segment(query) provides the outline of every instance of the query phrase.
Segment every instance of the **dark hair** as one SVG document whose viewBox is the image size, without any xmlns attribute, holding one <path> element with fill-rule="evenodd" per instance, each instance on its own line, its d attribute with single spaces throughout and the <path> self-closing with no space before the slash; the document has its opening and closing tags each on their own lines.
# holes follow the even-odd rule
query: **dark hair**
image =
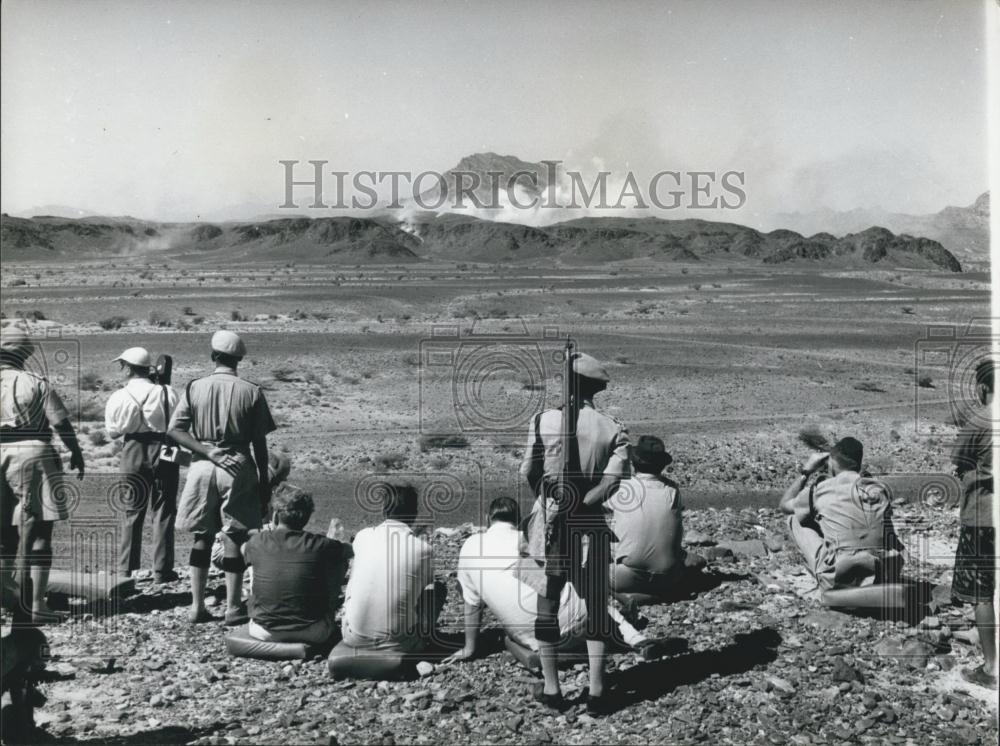
<svg viewBox="0 0 1000 746">
<path fill-rule="evenodd" d="M 510 523 L 516 525 L 519 523 L 519 509 L 516 501 L 509 497 L 502 496 L 492 500 L 488 508 L 488 524 L 492 524 L 499 521 Z"/>
<path fill-rule="evenodd" d="M 863 444 L 853 437 L 846 437 L 839 440 L 830 450 L 830 458 L 834 460 L 841 468 L 850 471 L 860 471 L 864 457 Z"/>
<path fill-rule="evenodd" d="M 212 350 L 211 357 L 212 361 L 228 367 L 235 368 L 242 359 L 241 357 L 240 357 Z"/>
<path fill-rule="evenodd" d="M 127 368 L 131 375 L 149 378 L 151 377 L 151 372 L 148 366 L 134 365 L 125 361 L 120 361 L 123 368 Z"/>
<path fill-rule="evenodd" d="M 988 392 L 993 393 L 995 384 L 995 375 L 996 361 L 992 359 L 987 359 L 982 361 L 977 365 L 975 373 L 975 379 L 976 385 L 981 385 L 985 386 Z"/>
<path fill-rule="evenodd" d="M 607 382 L 585 376 L 577 375 L 576 380 L 577 390 L 581 398 L 588 399 L 600 392 L 606 390 L 607 386 Z"/>
<path fill-rule="evenodd" d="M 383 495 L 383 504 L 382 511 L 385 519 L 408 519 L 416 517 L 419 507 L 418 491 L 410 484 L 395 484 L 387 482 L 383 482 L 376 486 L 375 490 Z"/>
<path fill-rule="evenodd" d="M 287 483 L 282 483 L 273 491 L 272 504 L 274 515 L 278 522 L 296 530 L 302 530 L 308 522 L 315 508 L 312 496 L 302 489 Z"/>
</svg>

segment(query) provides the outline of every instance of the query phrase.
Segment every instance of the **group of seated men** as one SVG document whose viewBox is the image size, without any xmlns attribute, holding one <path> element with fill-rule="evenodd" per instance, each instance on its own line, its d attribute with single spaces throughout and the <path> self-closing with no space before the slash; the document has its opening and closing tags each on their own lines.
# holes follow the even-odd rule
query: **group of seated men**
<svg viewBox="0 0 1000 746">
<path fill-rule="evenodd" d="M 350 545 L 334 539 L 332 529 L 326 537 L 304 530 L 315 508 L 311 495 L 287 482 L 274 490 L 272 527 L 253 535 L 242 548 L 247 564 L 253 569 L 248 634 L 261 641 L 323 643 L 336 636 L 335 618 L 343 591 L 342 642 L 353 649 L 416 654 L 433 644 L 433 629 L 445 602 L 446 586 L 435 578 L 431 544 L 417 531 L 419 496 L 414 486 L 381 483 L 383 523 L 361 530 Z M 830 451 L 810 458 L 779 506 L 790 515 L 790 532 L 822 588 L 880 582 L 899 571 L 898 539 L 893 534 L 887 492 L 877 481 L 861 475 L 862 446 L 854 438 L 843 438 Z M 703 559 L 683 551 L 683 507 L 677 485 L 661 473 L 672 460 L 659 437 L 641 436 L 629 452 L 633 476 L 622 481 L 606 504 L 608 521 L 615 538 L 608 599 L 617 598 L 627 608 L 638 603 L 653 603 L 675 596 L 705 564 Z M 523 661 L 539 648 L 534 635 L 541 568 L 527 556 L 518 504 L 509 497 L 498 497 L 488 506 L 488 528 L 467 538 L 459 554 L 457 576 L 464 604 L 465 645 L 447 659 L 456 662 L 476 655 L 483 609 L 488 608 L 504 628 L 508 648 Z M 585 603 L 571 583 L 563 587 L 557 615 L 564 648 L 583 641 L 586 618 Z M 660 649 L 609 603 L 616 641 L 648 659 L 659 656 Z M 828 462 L 830 475 L 824 479 L 809 478 Z"/>
</svg>

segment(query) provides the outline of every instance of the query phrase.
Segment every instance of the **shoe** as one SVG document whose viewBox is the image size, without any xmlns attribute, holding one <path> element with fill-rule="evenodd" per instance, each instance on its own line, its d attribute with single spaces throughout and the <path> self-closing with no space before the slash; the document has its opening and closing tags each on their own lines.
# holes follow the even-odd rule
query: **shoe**
<svg viewBox="0 0 1000 746">
<path fill-rule="evenodd" d="M 974 669 L 962 669 L 960 672 L 962 679 L 969 683 L 989 689 L 998 690 L 998 676 L 987 674 L 982 665 Z"/>
<path fill-rule="evenodd" d="M 543 687 L 540 683 L 533 685 L 532 697 L 537 702 L 548 708 L 558 712 L 563 712 L 566 708 L 566 704 L 561 692 L 554 694 L 548 694 L 544 693 Z"/>
<path fill-rule="evenodd" d="M 249 617 L 246 605 L 242 603 L 240 606 L 233 608 L 227 609 L 225 613 L 225 626 L 238 626 L 249 622 Z"/>
<path fill-rule="evenodd" d="M 192 624 L 197 624 L 215 621 L 219 618 L 214 616 L 206 610 L 208 609 L 203 608 L 196 611 L 193 610 L 189 610 L 188 615 L 188 621 Z"/>
<path fill-rule="evenodd" d="M 610 695 L 606 693 L 597 697 L 590 696 L 588 692 L 586 699 L 586 713 L 592 717 L 602 717 L 613 712 L 613 708 Z"/>
<path fill-rule="evenodd" d="M 156 573 L 154 576 L 154 582 L 159 585 L 161 585 L 177 581 L 180 579 L 179 575 L 173 569 L 165 573 Z"/>
<path fill-rule="evenodd" d="M 643 660 L 648 662 L 657 660 L 665 656 L 667 652 L 664 645 L 661 641 L 655 639 L 651 639 L 644 642 L 638 649 L 639 655 Z"/>
</svg>

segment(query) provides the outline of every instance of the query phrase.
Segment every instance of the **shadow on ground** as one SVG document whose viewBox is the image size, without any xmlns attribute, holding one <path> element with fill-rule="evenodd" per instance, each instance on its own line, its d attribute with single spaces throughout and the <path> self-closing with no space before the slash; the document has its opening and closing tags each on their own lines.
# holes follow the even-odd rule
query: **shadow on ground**
<svg viewBox="0 0 1000 746">
<path fill-rule="evenodd" d="M 670 692 L 679 686 L 697 684 L 715 674 L 725 677 L 747 672 L 759 665 L 773 662 L 777 657 L 777 648 L 783 640 L 777 631 L 768 626 L 748 633 L 735 635 L 733 643 L 721 649 L 696 652 L 649 663 L 640 664 L 616 675 L 613 681 L 621 694 L 619 704 L 623 708 L 642 701 L 653 701 Z"/>
</svg>

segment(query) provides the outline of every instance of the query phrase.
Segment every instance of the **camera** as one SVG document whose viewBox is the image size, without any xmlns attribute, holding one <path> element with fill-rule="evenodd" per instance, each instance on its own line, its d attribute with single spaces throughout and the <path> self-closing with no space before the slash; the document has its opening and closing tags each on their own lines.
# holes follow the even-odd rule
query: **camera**
<svg viewBox="0 0 1000 746">
<path fill-rule="evenodd" d="M 522 320 L 505 319 L 503 333 L 494 333 L 485 329 L 480 320 L 464 331 L 458 324 L 434 326 L 430 337 L 420 341 L 419 390 L 419 432 L 426 435 L 459 433 L 494 436 L 511 443 L 522 443 L 530 416 L 546 407 L 558 405 L 565 340 L 557 327 L 546 327 L 537 335 L 530 334 Z"/>
</svg>

